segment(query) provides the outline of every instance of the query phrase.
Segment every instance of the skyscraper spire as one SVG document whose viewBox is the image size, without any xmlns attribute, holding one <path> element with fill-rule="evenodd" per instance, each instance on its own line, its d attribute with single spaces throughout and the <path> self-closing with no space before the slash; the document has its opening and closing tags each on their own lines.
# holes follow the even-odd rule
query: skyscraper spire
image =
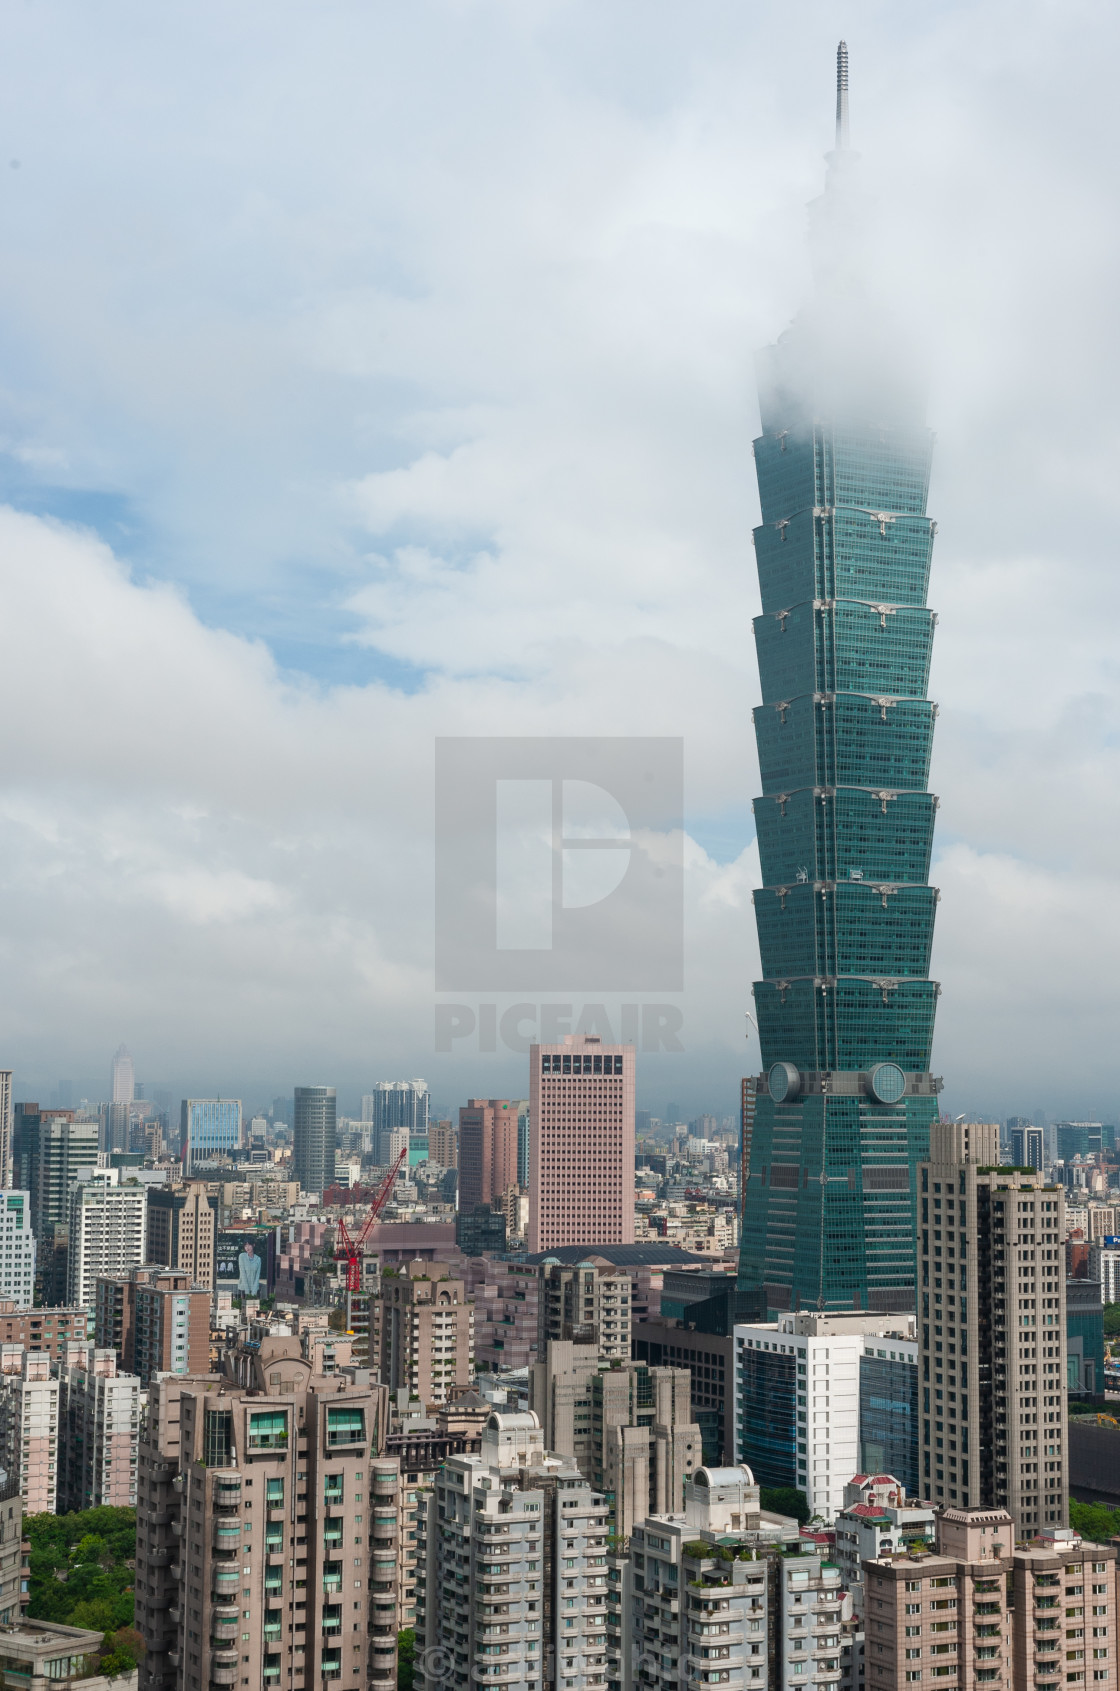
<svg viewBox="0 0 1120 1691">
<path fill-rule="evenodd" d="M 849 145 L 848 76 L 848 51 L 846 41 L 840 40 L 837 50 L 836 96 L 836 138 L 835 143 L 837 151 L 846 150 Z"/>
</svg>

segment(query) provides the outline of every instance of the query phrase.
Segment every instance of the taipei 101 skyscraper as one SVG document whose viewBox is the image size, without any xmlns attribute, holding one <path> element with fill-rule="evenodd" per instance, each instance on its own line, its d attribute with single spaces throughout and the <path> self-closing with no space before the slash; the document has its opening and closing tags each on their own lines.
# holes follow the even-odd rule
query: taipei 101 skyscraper
<svg viewBox="0 0 1120 1691">
<path fill-rule="evenodd" d="M 927 883 L 937 801 L 927 787 L 936 706 L 926 697 L 935 616 L 925 604 L 935 526 L 926 512 L 932 441 L 906 357 L 871 300 L 862 270 L 875 254 L 874 219 L 862 212 L 848 139 L 847 48 L 838 51 L 836 144 L 824 197 L 812 208 L 816 279 L 811 303 L 759 362 L 762 432 L 754 451 L 763 521 L 754 533 L 762 610 L 754 625 L 763 703 L 753 712 L 763 794 L 753 802 L 763 883 L 754 896 L 763 978 L 753 986 L 764 1070 L 754 1083 L 754 1117 L 745 1182 L 739 1290 L 740 1319 L 795 1310 L 901 1311 L 915 1308 L 916 1165 L 927 1155 L 939 1084 L 928 1071 L 938 986 L 928 978 L 937 891 Z"/>
</svg>

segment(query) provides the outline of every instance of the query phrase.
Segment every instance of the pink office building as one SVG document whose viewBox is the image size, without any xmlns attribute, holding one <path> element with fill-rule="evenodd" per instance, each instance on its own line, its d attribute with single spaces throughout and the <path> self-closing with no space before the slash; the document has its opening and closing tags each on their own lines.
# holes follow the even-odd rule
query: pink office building
<svg viewBox="0 0 1120 1691">
<path fill-rule="evenodd" d="M 635 1047 L 606 1045 L 593 1036 L 569 1035 L 562 1043 L 530 1047 L 530 1116 L 531 1122 L 529 1251 L 533 1253 L 569 1246 L 631 1244 L 634 1237 Z"/>
</svg>

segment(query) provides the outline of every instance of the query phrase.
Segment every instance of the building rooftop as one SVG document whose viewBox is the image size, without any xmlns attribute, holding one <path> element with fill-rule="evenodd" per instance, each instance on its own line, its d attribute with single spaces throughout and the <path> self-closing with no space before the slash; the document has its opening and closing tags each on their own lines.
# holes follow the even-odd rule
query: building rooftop
<svg viewBox="0 0 1120 1691">
<path fill-rule="evenodd" d="M 712 1258 L 691 1253 L 678 1246 L 659 1244 L 640 1245 L 590 1245 L 558 1247 L 528 1256 L 526 1260 L 530 1265 L 538 1266 L 550 1260 L 557 1262 L 564 1266 L 574 1266 L 587 1261 L 604 1261 L 615 1267 L 676 1267 L 691 1264 L 711 1266 Z"/>
</svg>

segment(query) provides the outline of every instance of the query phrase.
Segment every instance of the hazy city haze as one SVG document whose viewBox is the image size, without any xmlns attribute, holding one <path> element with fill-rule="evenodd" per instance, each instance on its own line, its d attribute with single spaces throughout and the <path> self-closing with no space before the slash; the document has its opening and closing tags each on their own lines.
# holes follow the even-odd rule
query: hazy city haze
<svg viewBox="0 0 1120 1691">
<path fill-rule="evenodd" d="M 931 879 L 941 890 L 931 974 L 943 984 L 932 1057 L 950 1113 L 1100 1112 L 1115 1120 L 1117 741 L 1120 719 L 1114 505 L 1118 164 L 1112 88 L 1120 21 L 1103 5 L 601 5 L 420 2 L 411 6 L 11 6 L 0 19 L 0 614 L 3 620 L 3 1055 L 21 1096 L 47 1095 L 61 1074 L 99 1095 L 122 1039 L 141 1082 L 256 1099 L 322 1080 L 355 1097 L 375 1079 L 423 1072 L 437 1101 L 524 1091 L 525 1059 L 432 1053 L 432 739 L 445 734 L 683 734 L 687 780 L 685 1054 L 638 1059 L 639 1106 L 734 1111 L 750 985 L 759 972 L 749 894 L 759 878 L 749 799 L 759 788 L 749 713 L 760 692 L 753 648 L 755 351 L 782 333 L 809 289 L 808 206 L 825 182 L 837 35 L 852 49 L 852 145 L 864 161 L 866 259 L 921 343 L 938 440 L 929 508 L 939 523 L 929 602 L 940 614 L 930 693 L 941 704 L 930 786 L 941 798 Z"/>
</svg>

